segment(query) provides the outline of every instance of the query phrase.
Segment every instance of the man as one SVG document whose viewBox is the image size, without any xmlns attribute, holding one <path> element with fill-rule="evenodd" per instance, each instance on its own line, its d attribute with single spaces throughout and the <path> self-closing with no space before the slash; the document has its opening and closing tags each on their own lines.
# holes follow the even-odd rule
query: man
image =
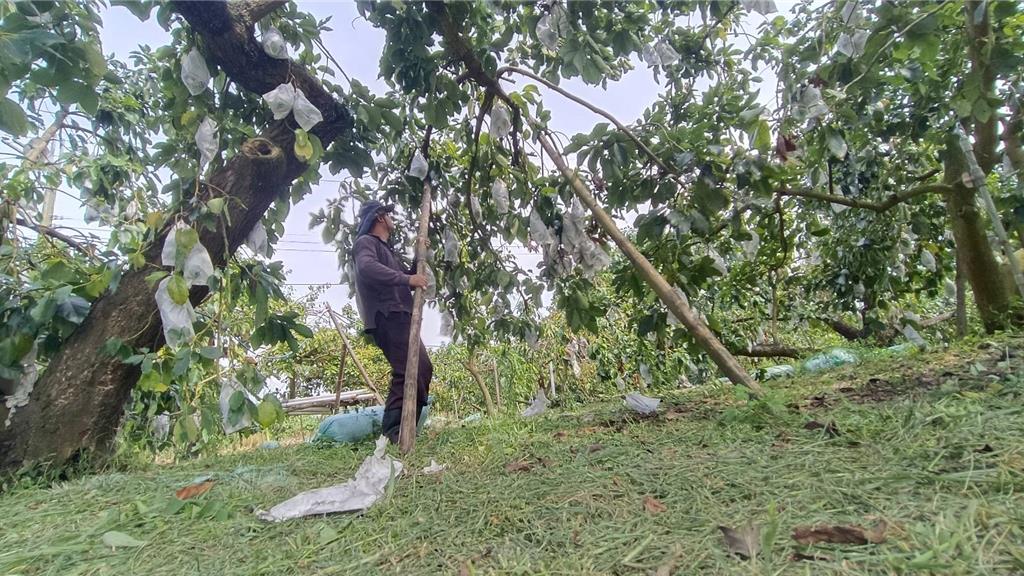
<svg viewBox="0 0 1024 576">
<path fill-rule="evenodd" d="M 391 366 L 391 385 L 385 405 L 381 432 L 393 443 L 398 444 L 404 393 L 405 373 L 408 353 L 413 303 L 412 292 L 413 288 L 425 288 L 428 282 L 426 276 L 415 274 L 415 262 L 411 273 L 403 268 L 388 242 L 395 228 L 391 214 L 394 206 L 370 200 L 362 206 L 359 213 L 359 225 L 353 249 L 358 309 L 367 332 L 371 334 Z M 417 422 L 426 404 L 433 367 L 421 340 L 418 351 L 420 355 L 417 379 Z"/>
</svg>

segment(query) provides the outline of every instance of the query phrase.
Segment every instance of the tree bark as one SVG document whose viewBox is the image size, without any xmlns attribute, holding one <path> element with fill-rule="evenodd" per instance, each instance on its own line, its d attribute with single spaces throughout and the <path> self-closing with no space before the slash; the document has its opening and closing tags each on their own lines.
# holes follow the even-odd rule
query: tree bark
<svg viewBox="0 0 1024 576">
<path fill-rule="evenodd" d="M 950 218 L 957 251 L 956 256 L 960 261 L 965 279 L 973 291 L 977 308 L 986 331 L 992 332 L 1008 325 L 1010 304 L 1009 293 L 1001 278 L 1000 271 L 985 230 L 984 222 L 978 209 L 974 190 L 963 183 L 963 176 L 968 170 L 956 137 L 951 135 L 947 142 L 944 159 L 945 181 L 953 188 L 947 195 L 946 207 Z"/>
<path fill-rule="evenodd" d="M 32 392 L 28 406 L 17 409 L 10 426 L 0 430 L 0 471 L 36 462 L 64 465 L 91 451 L 104 452 L 114 438 L 129 394 L 141 374 L 139 366 L 127 365 L 101 351 L 107 342 L 117 338 L 129 346 L 154 350 L 163 345 L 162 325 L 154 300 L 155 289 L 144 278 L 159 267 L 162 244 L 169 228 L 165 228 L 146 251 L 147 267 L 126 272 L 115 289 L 95 302 L 85 320 L 51 359 Z M 175 7 L 203 40 L 206 56 L 227 72 L 237 86 L 260 94 L 291 78 L 320 110 L 325 119 L 312 130 L 326 147 L 353 126 L 351 114 L 299 65 L 268 57 L 253 36 L 253 17 L 281 3 L 177 2 Z M 198 232 L 215 265 L 223 266 L 275 199 L 287 193 L 292 181 L 308 169 L 294 154 L 294 131 L 285 120 L 272 122 L 261 135 L 244 143 L 240 151 L 200 187 L 204 198 L 230 197 L 225 216 L 216 230 L 203 229 Z M 204 287 L 194 287 L 189 296 L 194 305 L 200 303 L 209 291 Z M 6 418 L 8 410 L 0 405 L 0 422 Z"/>
<path fill-rule="evenodd" d="M 747 348 L 733 350 L 732 353 L 737 356 L 760 358 L 787 357 L 795 359 L 801 357 L 801 351 L 794 347 L 779 343 L 754 344 Z"/>
</svg>

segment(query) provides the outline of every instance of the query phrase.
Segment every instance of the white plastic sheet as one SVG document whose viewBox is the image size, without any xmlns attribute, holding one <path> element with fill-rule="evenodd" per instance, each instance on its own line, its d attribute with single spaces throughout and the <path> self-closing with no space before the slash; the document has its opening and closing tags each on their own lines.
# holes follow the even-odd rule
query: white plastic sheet
<svg viewBox="0 0 1024 576">
<path fill-rule="evenodd" d="M 650 66 L 668 66 L 677 62 L 681 58 L 678 53 L 666 40 L 662 39 L 652 44 L 645 45 L 641 51 L 641 55 L 644 62 Z"/>
<path fill-rule="evenodd" d="M 200 95 L 207 87 L 211 77 L 204 58 L 200 52 L 194 47 L 189 53 L 182 57 L 181 62 L 181 79 L 192 96 Z"/>
<path fill-rule="evenodd" d="M 246 238 L 245 245 L 256 254 L 262 256 L 269 256 L 269 246 L 267 233 L 262 221 L 256 223 Z"/>
<path fill-rule="evenodd" d="M 288 47 L 281 33 L 277 28 L 272 26 L 262 34 L 262 45 L 265 53 L 273 58 L 285 60 L 289 59 Z"/>
<path fill-rule="evenodd" d="M 449 312 L 444 312 L 441 316 L 441 322 L 440 331 L 442 336 L 450 338 L 453 333 L 453 325 L 454 321 L 452 316 Z"/>
<path fill-rule="evenodd" d="M 951 299 L 955 298 L 957 293 L 956 284 L 951 280 L 947 278 L 944 282 L 944 293 L 946 297 Z"/>
<path fill-rule="evenodd" d="M 470 195 L 470 209 L 475 222 L 482 222 L 482 209 L 480 203 L 478 199 L 475 195 Z"/>
<path fill-rule="evenodd" d="M 536 395 L 529 406 L 523 411 L 522 416 L 525 417 L 532 417 L 543 413 L 548 408 L 548 399 L 543 388 L 539 388 Z"/>
<path fill-rule="evenodd" d="M 269 92 L 265 93 L 262 97 L 268 104 L 272 112 L 274 119 L 279 120 L 285 118 L 291 112 L 295 102 L 296 96 L 296 91 L 293 85 L 289 83 L 282 83 Z"/>
<path fill-rule="evenodd" d="M 177 231 L 189 227 L 179 220 L 174 227 L 169 232 L 165 240 L 161 253 L 161 263 L 165 266 L 175 266 L 176 262 L 177 246 L 176 241 Z"/>
<path fill-rule="evenodd" d="M 446 229 L 444 236 L 444 258 L 446 262 L 457 263 L 459 258 L 459 246 L 458 241 L 454 234 L 450 229 Z"/>
<path fill-rule="evenodd" d="M 803 109 L 803 114 L 806 120 L 812 120 L 825 115 L 829 112 L 828 106 L 824 103 L 820 90 L 814 86 L 807 86 L 804 90 L 801 96 L 800 105 Z"/>
<path fill-rule="evenodd" d="M 185 260 L 183 268 L 183 275 L 189 286 L 195 285 L 204 286 L 208 286 L 208 278 L 215 273 L 211 258 L 208 252 L 201 242 L 197 242 L 190 251 Z"/>
<path fill-rule="evenodd" d="M 506 184 L 500 179 L 496 179 L 492 185 L 491 190 L 492 199 L 495 205 L 496 210 L 498 214 L 503 216 L 509 212 L 509 197 Z"/>
<path fill-rule="evenodd" d="M 420 151 L 416 150 L 409 168 L 407 174 L 421 180 L 427 177 L 428 170 L 428 163 Z"/>
<path fill-rule="evenodd" d="M 424 267 L 424 274 L 427 278 L 427 286 L 425 289 L 424 295 L 427 300 L 435 300 L 437 295 L 436 292 L 437 288 L 435 275 L 430 266 L 425 264 Z"/>
<path fill-rule="evenodd" d="M 914 327 L 909 324 L 903 326 L 901 331 L 906 338 L 914 345 L 921 349 L 927 348 L 927 342 Z"/>
<path fill-rule="evenodd" d="M 314 126 L 323 120 L 322 115 L 318 108 L 309 101 L 301 90 L 295 90 L 294 102 L 292 111 L 297 122 L 303 130 L 307 131 L 311 130 Z"/>
<path fill-rule="evenodd" d="M 626 406 L 636 412 L 645 415 L 653 414 L 657 410 L 660 403 L 660 399 L 650 397 L 637 393 L 630 393 L 626 395 L 624 402 Z"/>
<path fill-rule="evenodd" d="M 155 438 L 159 441 L 164 441 L 168 437 L 170 430 L 170 416 L 166 411 L 155 417 L 152 422 L 151 427 Z"/>
<path fill-rule="evenodd" d="M 237 381 L 231 378 L 223 380 L 219 397 L 219 404 L 222 420 L 222 424 L 225 434 L 232 434 L 240 430 L 246 429 L 252 425 L 252 421 L 248 411 L 243 411 L 239 416 L 238 420 L 233 424 L 230 423 L 230 401 L 235 392 L 241 392 L 251 403 L 259 405 L 259 401 Z"/>
<path fill-rule="evenodd" d="M 536 209 L 531 212 L 530 219 L 530 235 L 534 242 L 541 245 L 551 244 L 553 241 L 550 231 L 541 218 Z"/>
<path fill-rule="evenodd" d="M 421 472 L 424 474 L 433 475 L 438 474 L 444 471 L 448 467 L 443 464 L 439 464 L 433 459 L 431 459 L 430 464 L 422 469 Z"/>
<path fill-rule="evenodd" d="M 257 511 L 257 517 L 262 520 L 276 522 L 307 516 L 344 512 L 363 512 L 383 496 L 388 485 L 394 479 L 401 475 L 404 465 L 384 452 L 388 441 L 383 435 L 377 440 L 375 452 L 365 460 L 357 471 L 353 479 L 345 483 L 304 492 L 275 506 L 268 511 Z"/>
<path fill-rule="evenodd" d="M 20 362 L 22 369 L 22 373 L 17 385 L 13 393 L 5 398 L 4 403 L 8 410 L 4 425 L 6 427 L 10 426 L 13 417 L 17 409 L 28 404 L 31 393 L 38 378 L 38 368 L 36 364 L 36 359 L 38 351 L 38 345 L 34 343 L 31 348 L 21 359 Z"/>
<path fill-rule="evenodd" d="M 496 101 L 493 106 L 490 113 L 490 128 L 489 132 L 491 137 L 499 140 L 504 138 L 511 132 L 511 122 L 509 108 L 502 102 Z"/>
<path fill-rule="evenodd" d="M 197 131 L 195 137 L 195 141 L 200 152 L 200 163 L 199 172 L 202 173 L 216 155 L 218 151 L 218 125 L 213 119 L 208 116 L 203 119 Z"/>
<path fill-rule="evenodd" d="M 558 4 L 553 4 L 550 9 L 549 13 L 544 15 L 538 21 L 536 28 L 538 39 L 547 49 L 554 51 L 558 51 L 560 39 L 565 37 L 569 33 L 571 28 L 568 20 L 568 16 L 562 6 Z"/>
<path fill-rule="evenodd" d="M 843 54 L 851 58 L 856 58 L 860 56 L 864 53 L 866 42 L 869 36 L 868 32 L 861 30 L 857 30 L 854 34 L 842 33 L 837 40 L 836 49 L 839 53 Z"/>
<path fill-rule="evenodd" d="M 196 336 L 192 325 L 195 320 L 195 314 L 191 303 L 187 301 L 183 304 L 177 304 L 171 299 L 167 287 L 170 281 L 170 276 L 161 280 L 155 295 L 156 303 L 160 312 L 166 343 L 173 348 L 189 342 Z"/>
<path fill-rule="evenodd" d="M 920 264 L 925 268 L 931 272 L 936 272 L 936 261 L 934 257 L 930 251 L 925 249 L 926 250 L 922 250 L 920 258 Z"/>
</svg>

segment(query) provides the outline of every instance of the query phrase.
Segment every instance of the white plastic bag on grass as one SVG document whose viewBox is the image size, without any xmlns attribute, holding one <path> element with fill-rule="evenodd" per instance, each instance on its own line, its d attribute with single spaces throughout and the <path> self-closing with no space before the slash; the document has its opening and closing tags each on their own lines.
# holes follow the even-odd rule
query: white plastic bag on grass
<svg viewBox="0 0 1024 576">
<path fill-rule="evenodd" d="M 268 104 L 272 112 L 274 119 L 280 120 L 288 116 L 291 112 L 295 102 L 296 96 L 296 91 L 293 85 L 289 83 L 282 83 L 269 92 L 265 93 L 262 97 Z"/>
<path fill-rule="evenodd" d="M 289 58 L 287 45 L 281 33 L 277 28 L 272 26 L 262 35 L 262 45 L 265 53 L 273 58 L 285 60 Z"/>
<path fill-rule="evenodd" d="M 502 102 L 496 101 L 493 106 L 490 113 L 490 136 L 495 139 L 499 140 L 504 138 L 511 132 L 511 126 L 510 113 L 508 107 Z"/>
<path fill-rule="evenodd" d="M 168 285 L 170 281 L 170 276 L 161 281 L 155 294 L 155 298 L 161 317 L 165 339 L 168 345 L 173 348 L 191 341 L 195 336 L 193 325 L 195 314 L 191 303 L 187 301 L 183 304 L 176 304 L 172 299 L 168 291 Z"/>
<path fill-rule="evenodd" d="M 433 459 L 431 459 L 430 464 L 422 469 L 421 472 L 424 474 L 432 475 L 441 473 L 448 467 L 443 464 L 439 464 Z"/>
<path fill-rule="evenodd" d="M 367 509 L 384 495 L 386 488 L 393 479 L 401 475 L 404 465 L 384 452 L 388 441 L 383 435 L 377 440 L 375 452 L 365 460 L 357 471 L 353 479 L 345 483 L 303 492 L 275 506 L 268 511 L 257 511 L 257 517 L 262 520 L 276 522 L 307 516 L 344 512 L 361 512 Z"/>
<path fill-rule="evenodd" d="M 497 213 L 502 216 L 508 213 L 509 209 L 509 197 L 506 184 L 502 180 L 498 179 L 492 184 L 491 191 L 492 199 L 495 205 Z"/>
<path fill-rule="evenodd" d="M 211 258 L 208 252 L 201 242 L 197 242 L 192 248 L 185 260 L 183 268 L 183 275 L 189 286 L 195 285 L 204 286 L 208 286 L 208 278 L 214 273 L 214 269 Z"/>
<path fill-rule="evenodd" d="M 191 95 L 195 96 L 200 94 L 205 91 L 210 80 L 211 76 L 206 64 L 205 60 L 200 52 L 194 47 L 189 53 L 182 57 L 181 62 L 181 78 Z"/>
<path fill-rule="evenodd" d="M 522 416 L 525 417 L 532 417 L 540 414 L 547 410 L 548 400 L 543 388 L 539 388 L 536 395 L 529 406 L 523 411 Z"/>
<path fill-rule="evenodd" d="M 428 163 L 420 151 L 416 150 L 409 168 L 407 174 L 421 180 L 427 177 L 428 170 Z"/>
<path fill-rule="evenodd" d="M 645 415 L 653 414 L 657 409 L 660 403 L 660 399 L 650 397 L 637 393 L 628 393 L 625 398 L 625 405 L 635 412 Z"/>
<path fill-rule="evenodd" d="M 176 239 L 178 230 L 189 227 L 179 220 L 169 232 L 165 240 L 161 253 L 161 264 L 165 266 L 175 266 L 176 262 L 177 246 Z"/>
<path fill-rule="evenodd" d="M 195 141 L 200 152 L 200 163 L 199 172 L 201 173 L 217 154 L 218 150 L 218 125 L 213 119 L 207 116 L 202 121 L 195 135 Z"/>
<path fill-rule="evenodd" d="M 245 245 L 257 255 L 264 256 L 269 256 L 269 248 L 267 232 L 261 221 L 256 223 L 246 238 Z"/>
<path fill-rule="evenodd" d="M 323 120 L 322 115 L 318 108 L 309 101 L 301 90 L 295 90 L 293 109 L 292 111 L 297 122 L 303 130 L 307 131 L 311 130 L 314 126 Z"/>
</svg>

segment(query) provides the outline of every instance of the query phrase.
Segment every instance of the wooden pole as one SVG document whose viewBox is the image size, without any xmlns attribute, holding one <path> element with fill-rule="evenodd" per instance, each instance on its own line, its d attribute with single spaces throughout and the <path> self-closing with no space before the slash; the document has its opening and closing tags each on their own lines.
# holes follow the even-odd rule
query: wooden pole
<svg viewBox="0 0 1024 576">
<path fill-rule="evenodd" d="M 370 379 L 361 362 L 356 355 L 354 350 L 339 322 L 334 312 L 328 303 L 327 308 L 328 314 L 331 318 L 336 330 L 341 338 L 344 346 L 352 358 L 355 365 L 362 378 L 364 383 L 375 395 L 379 403 L 383 404 L 384 400 L 379 391 Z"/>
<path fill-rule="evenodd" d="M 341 355 L 335 389 L 335 407 L 334 409 L 335 413 L 340 412 L 341 398 L 341 393 L 344 377 L 344 371 L 347 353 L 347 347 L 343 345 L 342 348 Z"/>
<path fill-rule="evenodd" d="M 733 383 L 746 386 L 750 391 L 759 396 L 763 394 L 761 387 L 747 372 L 682 298 L 676 293 L 665 279 L 618 228 L 612 219 L 597 202 L 588 188 L 567 165 L 564 158 L 553 145 L 541 126 L 533 123 L 537 138 L 544 150 L 573 189 L 576 195 L 592 213 L 599 226 L 608 234 L 637 270 L 639 274 L 678 319 L 723 372 Z"/>
<path fill-rule="evenodd" d="M 425 288 L 417 287 L 414 292 L 413 307 L 408 346 L 408 357 L 406 366 L 400 432 L 400 452 L 405 455 L 412 450 L 415 444 L 416 428 L 418 411 L 417 384 L 421 343 L 420 338 L 423 306 L 425 299 Z M 431 185 L 428 177 L 424 180 L 422 201 L 417 234 L 414 251 L 417 264 L 416 274 L 424 275 L 426 263 L 426 246 L 431 205 Z M 429 142 L 429 130 L 427 138 Z"/>
<path fill-rule="evenodd" d="M 465 366 L 480 389 L 484 399 L 488 416 L 493 417 L 496 415 L 496 408 L 488 389 L 487 385 L 478 370 L 475 360 L 475 352 L 470 350 L 470 355 Z"/>
</svg>

